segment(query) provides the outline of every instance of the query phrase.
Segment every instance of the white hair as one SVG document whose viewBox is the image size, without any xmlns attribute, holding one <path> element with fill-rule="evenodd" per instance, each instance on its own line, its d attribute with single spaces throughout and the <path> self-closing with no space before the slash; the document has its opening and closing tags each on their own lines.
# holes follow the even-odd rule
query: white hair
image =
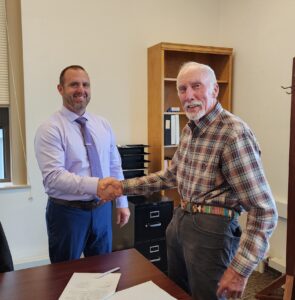
<svg viewBox="0 0 295 300">
<path fill-rule="evenodd" d="M 180 68 L 177 78 L 177 83 L 178 81 L 178 79 L 181 74 L 189 69 L 194 69 L 198 70 L 204 74 L 210 81 L 210 82 L 213 86 L 217 82 L 215 73 L 211 67 L 207 65 L 198 63 L 193 61 L 191 61 L 183 64 Z"/>
</svg>

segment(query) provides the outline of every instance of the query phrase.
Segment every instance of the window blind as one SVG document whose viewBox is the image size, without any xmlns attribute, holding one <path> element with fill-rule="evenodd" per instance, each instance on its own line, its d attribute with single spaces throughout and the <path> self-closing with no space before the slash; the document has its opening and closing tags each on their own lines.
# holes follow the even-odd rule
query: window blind
<svg viewBox="0 0 295 300">
<path fill-rule="evenodd" d="M 6 19 L 6 10 L 5 1 L 7 0 L 0 0 L 0 106 L 3 105 L 7 106 L 9 103 L 9 84 L 8 79 L 9 81 L 8 74 L 8 44 L 7 40 Z"/>
</svg>

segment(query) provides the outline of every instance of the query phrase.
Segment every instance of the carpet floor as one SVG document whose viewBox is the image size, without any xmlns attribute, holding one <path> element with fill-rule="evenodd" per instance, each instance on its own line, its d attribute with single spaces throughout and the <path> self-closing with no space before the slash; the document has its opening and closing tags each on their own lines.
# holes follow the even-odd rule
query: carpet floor
<svg viewBox="0 0 295 300">
<path fill-rule="evenodd" d="M 270 268 L 266 268 L 264 273 L 259 273 L 261 272 L 254 271 L 250 277 L 247 284 L 246 289 L 242 298 L 244 300 L 253 300 L 257 299 L 255 297 L 256 293 L 261 291 L 262 290 L 276 279 L 282 275 L 277 271 Z M 284 290 L 281 288 L 278 289 L 272 292 L 272 295 L 281 296 L 283 300 L 283 294 Z"/>
</svg>

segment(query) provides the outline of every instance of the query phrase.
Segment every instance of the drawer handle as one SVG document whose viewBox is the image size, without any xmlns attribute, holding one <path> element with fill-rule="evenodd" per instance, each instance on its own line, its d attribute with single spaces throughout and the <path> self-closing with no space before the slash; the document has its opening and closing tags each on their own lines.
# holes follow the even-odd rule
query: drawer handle
<svg viewBox="0 0 295 300">
<path fill-rule="evenodd" d="M 163 226 L 162 225 L 162 223 L 161 222 L 158 222 L 154 223 L 149 223 L 145 225 L 146 229 L 148 227 L 154 228 Z"/>
<path fill-rule="evenodd" d="M 152 262 L 152 263 L 161 261 L 161 257 L 157 257 L 159 258 L 151 259 L 150 262 Z"/>
<path fill-rule="evenodd" d="M 159 245 L 153 245 L 155 246 L 150 246 L 150 253 L 160 252 L 159 251 Z"/>
<path fill-rule="evenodd" d="M 156 218 L 160 216 L 160 211 L 158 210 L 156 211 L 151 211 L 150 214 L 150 218 Z"/>
</svg>

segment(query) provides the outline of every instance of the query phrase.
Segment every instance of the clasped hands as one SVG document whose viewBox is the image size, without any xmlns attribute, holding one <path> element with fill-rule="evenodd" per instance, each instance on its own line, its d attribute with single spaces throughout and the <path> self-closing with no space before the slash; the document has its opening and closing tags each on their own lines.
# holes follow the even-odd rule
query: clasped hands
<svg viewBox="0 0 295 300">
<path fill-rule="evenodd" d="M 99 198 L 103 201 L 111 201 L 115 199 L 123 194 L 123 187 L 121 181 L 117 180 L 116 178 L 110 177 L 105 177 L 107 178 L 100 179 L 98 185 L 97 190 L 97 194 Z"/>
</svg>

